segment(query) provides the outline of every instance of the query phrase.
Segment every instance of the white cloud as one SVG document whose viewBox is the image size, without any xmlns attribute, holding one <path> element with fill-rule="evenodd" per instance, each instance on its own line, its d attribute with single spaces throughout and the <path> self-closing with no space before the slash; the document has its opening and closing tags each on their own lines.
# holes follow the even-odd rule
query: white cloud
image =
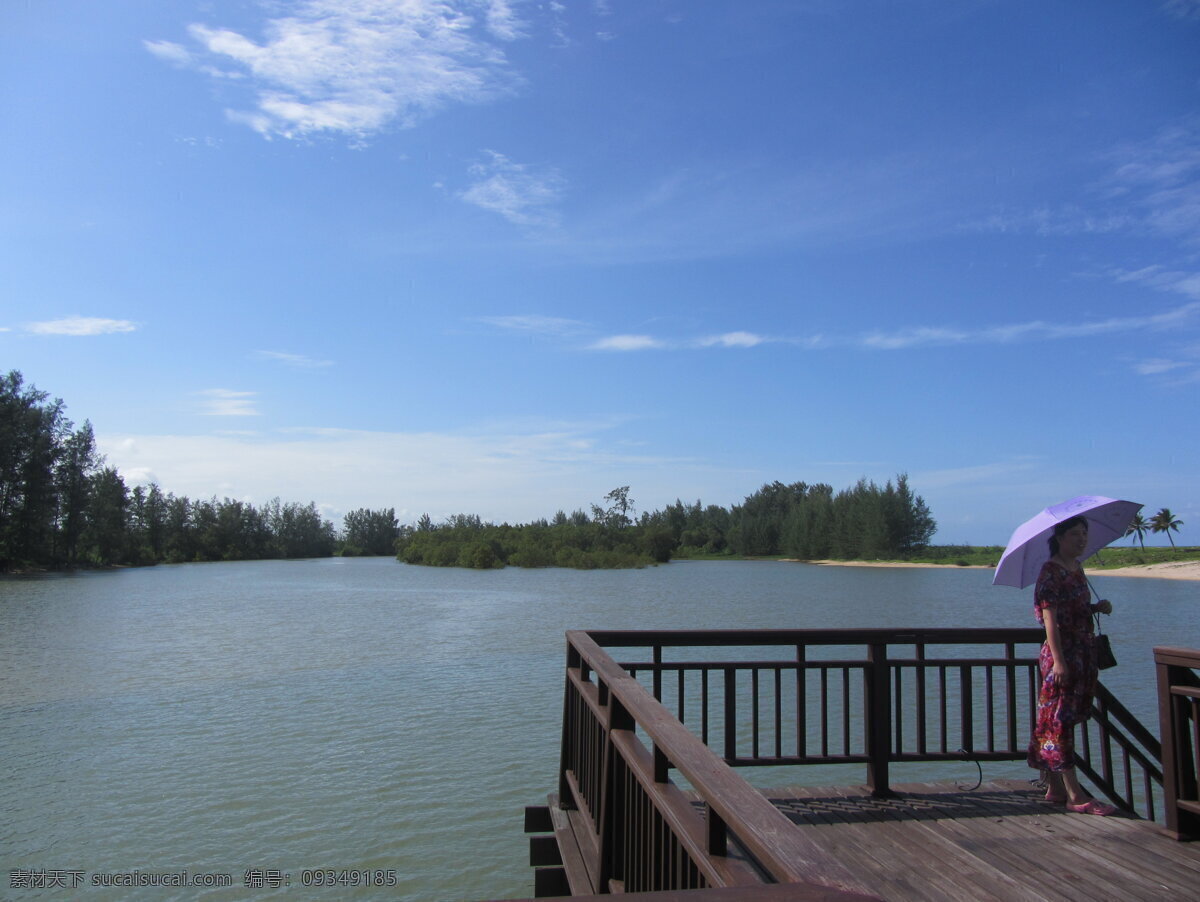
<svg viewBox="0 0 1200 902">
<path fill-rule="evenodd" d="M 1111 158 L 1116 168 L 1103 185 L 1110 197 L 1126 202 L 1139 211 L 1144 224 L 1152 230 L 1192 245 L 1200 243 L 1200 117 L 1194 116 L 1161 131 L 1148 140 L 1124 145 L 1113 152 Z"/>
<path fill-rule="evenodd" d="M 1135 371 L 1142 375 L 1157 375 L 1187 367 L 1192 367 L 1195 363 L 1159 358 L 1144 360 L 1134 366 Z"/>
<path fill-rule="evenodd" d="M 489 31 L 496 37 L 502 40 L 509 41 L 515 40 L 524 36 L 521 23 L 508 0 L 490 0 L 487 5 L 486 16 L 486 24 Z"/>
<path fill-rule="evenodd" d="M 660 482 L 664 470 L 675 474 L 679 481 L 663 489 L 664 495 L 697 484 L 693 470 L 704 475 L 704 484 L 729 483 L 722 493 L 736 499 L 742 483 L 754 483 L 745 473 L 718 472 L 695 461 L 629 452 L 602 438 L 613 422 L 540 423 L 458 434 L 377 432 L 336 429 L 306 429 L 266 435 L 99 435 L 98 448 L 127 477 L 157 481 L 163 490 L 195 498 L 223 494 L 260 503 L 274 497 L 303 502 L 312 501 L 342 513 L 360 507 L 395 507 L 402 522 L 412 522 L 425 511 L 436 519 L 462 511 L 497 521 L 522 522 L 552 515 L 559 509 L 586 508 L 617 484 L 647 485 Z M 637 495 L 644 504 L 666 504 L 674 494 L 657 501 Z"/>
<path fill-rule="evenodd" d="M 711 347 L 715 346 L 726 347 L 737 347 L 750 348 L 769 340 L 754 333 L 743 331 L 736 331 L 701 339 L 696 343 L 700 347 Z"/>
<path fill-rule="evenodd" d="M 615 335 L 600 339 L 589 346 L 590 350 L 611 351 L 637 351 L 666 348 L 666 343 L 647 335 L 627 335 Z"/>
<path fill-rule="evenodd" d="M 1177 18 L 1185 20 L 1200 20 L 1200 0 L 1164 0 L 1162 5 L 1164 10 L 1170 15 Z"/>
<path fill-rule="evenodd" d="M 1138 317 L 1119 317 L 1075 323 L 1054 323 L 1039 321 L 971 329 L 959 329 L 940 327 L 911 327 L 888 332 L 877 331 L 862 336 L 858 341 L 863 347 L 887 350 L 903 349 L 920 346 L 995 343 L 1010 343 L 1025 340 L 1046 340 L 1085 337 L 1105 334 L 1126 333 L 1147 330 L 1161 330 L 1190 324 L 1200 313 L 1200 302 L 1194 302 L 1156 314 Z"/>
<path fill-rule="evenodd" d="M 196 393 L 205 399 L 201 403 L 201 414 L 207 416 L 256 416 L 260 414 L 254 406 L 255 392 L 226 390 L 217 388 L 203 391 Z"/>
<path fill-rule="evenodd" d="M 1159 290 L 1174 292 L 1200 300 L 1200 273 L 1191 273 L 1168 270 L 1160 266 L 1150 266 L 1134 271 L 1115 270 L 1112 275 L 1120 282 L 1135 282 L 1148 285 Z"/>
<path fill-rule="evenodd" d="M 330 367 L 334 361 L 314 359 L 303 355 L 277 351 L 260 350 L 255 352 L 258 357 L 283 363 L 293 367 L 305 369 Z"/>
<path fill-rule="evenodd" d="M 502 154 L 488 150 L 488 161 L 470 166 L 470 174 L 478 180 L 458 196 L 464 201 L 499 214 L 515 224 L 526 226 L 557 226 L 558 218 L 554 207 L 561 198 L 564 180 L 554 168 L 538 171 L 528 165 L 515 163 Z"/>
<path fill-rule="evenodd" d="M 168 41 L 153 41 L 147 40 L 142 43 L 149 52 L 160 59 L 178 66 L 189 65 L 193 60 L 192 54 L 182 45 Z"/>
<path fill-rule="evenodd" d="M 193 23 L 187 31 L 200 48 L 195 54 L 170 41 L 145 41 L 148 52 L 175 65 L 190 64 L 217 78 L 246 77 L 257 93 L 253 109 L 227 110 L 230 119 L 250 126 L 265 136 L 300 138 L 321 133 L 339 133 L 360 139 L 395 123 L 406 128 L 448 104 L 482 102 L 513 91 L 520 84 L 495 40 L 510 41 L 522 36 L 519 20 L 506 0 L 304 0 L 287 15 L 266 20 L 260 41 L 230 29 Z"/>
<path fill-rule="evenodd" d="M 1127 142 L 1111 149 L 1098 161 L 1109 170 L 1083 192 L 1080 201 L 1020 210 L 1002 210 L 962 226 L 964 230 L 1007 233 L 1030 233 L 1046 236 L 1064 236 L 1126 232 L 1154 233 L 1192 245 L 1200 243 L 1200 117 L 1190 116 L 1141 141 Z"/>
<path fill-rule="evenodd" d="M 539 315 L 510 315 L 506 316 L 493 316 L 477 317 L 478 321 L 507 330 L 551 336 L 567 336 L 574 335 L 591 329 L 589 324 L 577 320 Z"/>
<path fill-rule="evenodd" d="M 130 321 L 90 317 L 73 316 L 55 320 L 26 323 L 26 330 L 35 334 L 52 335 L 91 336 L 107 334 L 131 332 L 136 330 L 137 325 Z"/>
</svg>

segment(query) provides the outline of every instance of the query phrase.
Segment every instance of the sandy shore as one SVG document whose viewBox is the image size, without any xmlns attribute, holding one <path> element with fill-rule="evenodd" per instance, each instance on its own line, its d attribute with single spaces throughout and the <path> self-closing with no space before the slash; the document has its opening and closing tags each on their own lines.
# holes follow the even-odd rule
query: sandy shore
<svg viewBox="0 0 1200 902">
<path fill-rule="evenodd" d="M 1188 580 L 1200 580 L 1200 561 L 1187 561 L 1185 562 L 1169 562 L 1157 564 L 1110 569 L 1106 570 L 1088 569 L 1088 576 L 1104 576 L 1139 577 Z M 825 566 L 877 567 L 894 568 L 924 568 L 957 567 L 959 565 L 945 564 L 821 560 L 805 562 Z M 960 569 L 995 569 L 982 565 L 971 565 Z"/>
<path fill-rule="evenodd" d="M 1110 575 L 1128 577 L 1143 577 L 1190 580 L 1200 580 L 1200 561 L 1181 561 L 1139 566 L 1134 566 L 1104 570 L 1088 570 L 1088 574 L 1094 576 Z"/>
</svg>

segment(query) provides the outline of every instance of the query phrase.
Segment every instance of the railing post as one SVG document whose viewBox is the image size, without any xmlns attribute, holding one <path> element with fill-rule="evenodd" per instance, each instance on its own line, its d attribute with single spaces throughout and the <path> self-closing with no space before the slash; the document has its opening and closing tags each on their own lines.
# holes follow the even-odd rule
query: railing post
<svg viewBox="0 0 1200 902">
<path fill-rule="evenodd" d="M 732 667 L 723 668 L 724 676 L 724 755 L 727 762 L 733 761 L 737 757 L 736 740 L 737 725 L 736 708 L 736 669 Z"/>
<path fill-rule="evenodd" d="M 1197 682 L 1190 668 L 1170 663 L 1170 654 L 1175 649 L 1155 648 L 1155 655 L 1160 721 L 1160 731 L 1163 776 L 1164 818 L 1166 833 L 1177 839 L 1186 839 L 1200 836 L 1200 813 L 1180 807 L 1180 799 L 1197 800 L 1198 792 L 1195 756 L 1199 750 L 1193 747 L 1186 709 L 1188 702 L 1186 695 L 1176 695 L 1172 690 Z M 1200 730 L 1200 724 L 1192 723 L 1195 729 Z"/>
<path fill-rule="evenodd" d="M 706 848 L 709 855 L 723 857 L 728 854 L 728 833 L 726 824 L 709 803 L 705 802 L 706 835 Z"/>
<path fill-rule="evenodd" d="M 570 671 L 581 666 L 581 656 L 568 637 L 566 665 L 564 677 L 565 683 L 558 788 L 558 802 L 561 809 L 569 809 L 574 807 L 567 776 L 571 752 L 577 739 L 574 712 L 573 687 L 570 678 Z"/>
<path fill-rule="evenodd" d="M 891 726 L 890 668 L 886 642 L 873 642 L 868 647 L 868 663 L 864 691 L 866 742 L 869 760 L 867 770 L 867 784 L 875 797 L 892 796 L 889 783 L 889 769 Z"/>
</svg>

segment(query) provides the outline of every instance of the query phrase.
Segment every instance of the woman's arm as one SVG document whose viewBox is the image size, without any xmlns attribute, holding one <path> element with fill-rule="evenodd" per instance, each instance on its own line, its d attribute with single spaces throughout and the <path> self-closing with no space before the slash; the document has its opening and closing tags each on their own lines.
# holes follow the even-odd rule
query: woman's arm
<svg viewBox="0 0 1200 902">
<path fill-rule="evenodd" d="M 1053 673 L 1056 680 L 1062 681 L 1068 677 L 1069 673 L 1062 647 L 1061 637 L 1053 608 L 1046 608 L 1043 617 L 1047 640 L 1053 659 Z"/>
</svg>

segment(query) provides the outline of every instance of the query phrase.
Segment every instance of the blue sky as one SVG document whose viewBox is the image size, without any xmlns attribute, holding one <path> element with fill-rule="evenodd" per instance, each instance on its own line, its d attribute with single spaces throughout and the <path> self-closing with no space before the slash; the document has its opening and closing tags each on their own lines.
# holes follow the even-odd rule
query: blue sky
<svg viewBox="0 0 1200 902">
<path fill-rule="evenodd" d="M 66 401 L 71 418 L 92 420 L 101 448 L 130 484 L 152 480 L 178 495 L 316 501 L 332 520 L 354 507 L 395 507 L 402 521 L 461 512 L 515 522 L 584 507 L 624 484 L 641 511 L 682 500 L 731 505 L 771 480 L 850 484 L 906 472 L 940 523 L 935 542 L 1004 543 L 1015 525 L 1048 504 L 1087 492 L 1169 507 L 1186 522 L 1177 541 L 1200 543 L 1200 1 L 988 2 L 981 0 L 577 0 L 215 0 L 196 2 L 58 0 L 0 5 L 0 365 Z"/>
</svg>

